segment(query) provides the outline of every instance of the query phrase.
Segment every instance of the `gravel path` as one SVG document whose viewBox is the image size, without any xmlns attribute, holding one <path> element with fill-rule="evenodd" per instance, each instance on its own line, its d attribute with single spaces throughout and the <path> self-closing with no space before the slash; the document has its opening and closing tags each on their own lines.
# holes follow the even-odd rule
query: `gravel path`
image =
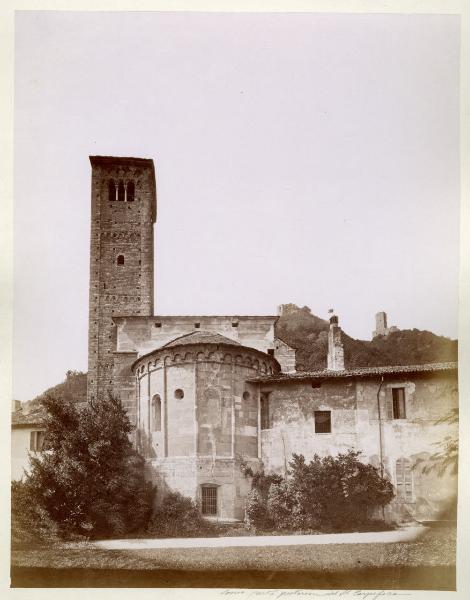
<svg viewBox="0 0 470 600">
<path fill-rule="evenodd" d="M 97 541 L 92 544 L 98 548 L 110 550 L 142 550 L 166 548 L 211 548 L 285 546 L 340 544 L 357 544 L 411 542 L 426 532 L 428 528 L 421 526 L 411 526 L 392 531 L 343 533 L 337 534 L 303 535 L 269 536 L 255 536 L 208 538 L 178 538 L 156 539 L 129 539 Z"/>
</svg>

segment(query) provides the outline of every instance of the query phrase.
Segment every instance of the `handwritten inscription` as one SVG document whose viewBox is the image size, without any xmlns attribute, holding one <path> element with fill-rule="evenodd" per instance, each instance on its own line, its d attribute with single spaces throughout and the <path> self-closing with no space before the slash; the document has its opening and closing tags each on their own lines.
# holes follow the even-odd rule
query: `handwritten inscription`
<svg viewBox="0 0 470 600">
<path fill-rule="evenodd" d="M 220 591 L 220 595 L 225 597 L 242 598 L 259 598 L 280 599 L 301 597 L 304 598 L 344 598 L 342 599 L 352 598 L 356 600 L 379 600 L 390 597 L 406 597 L 412 595 L 406 592 L 384 590 L 374 591 L 350 590 L 281 590 L 277 589 L 273 590 L 228 589 Z"/>
</svg>

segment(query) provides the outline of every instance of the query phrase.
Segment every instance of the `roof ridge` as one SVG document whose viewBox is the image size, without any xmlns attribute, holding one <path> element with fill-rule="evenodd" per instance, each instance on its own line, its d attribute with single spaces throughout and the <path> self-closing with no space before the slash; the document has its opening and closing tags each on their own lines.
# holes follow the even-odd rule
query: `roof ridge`
<svg viewBox="0 0 470 600">
<path fill-rule="evenodd" d="M 191 336 L 199 335 L 203 334 L 213 336 L 218 336 L 236 344 L 240 344 L 234 340 L 217 332 L 210 332 L 212 331 L 198 329 L 197 331 L 192 331 L 188 333 L 178 336 L 172 339 L 159 348 L 164 348 L 171 344 L 184 338 L 187 338 Z"/>
</svg>

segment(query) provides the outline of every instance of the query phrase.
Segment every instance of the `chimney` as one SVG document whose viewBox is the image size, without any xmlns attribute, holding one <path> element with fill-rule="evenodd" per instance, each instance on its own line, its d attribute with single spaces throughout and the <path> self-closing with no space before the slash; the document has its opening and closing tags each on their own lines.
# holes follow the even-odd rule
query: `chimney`
<svg viewBox="0 0 470 600">
<path fill-rule="evenodd" d="M 329 370 L 338 371 L 345 370 L 344 359 L 344 352 L 342 340 L 342 331 L 338 324 L 338 318 L 335 314 L 330 317 L 330 327 L 328 335 L 328 350 L 327 369 Z"/>
</svg>

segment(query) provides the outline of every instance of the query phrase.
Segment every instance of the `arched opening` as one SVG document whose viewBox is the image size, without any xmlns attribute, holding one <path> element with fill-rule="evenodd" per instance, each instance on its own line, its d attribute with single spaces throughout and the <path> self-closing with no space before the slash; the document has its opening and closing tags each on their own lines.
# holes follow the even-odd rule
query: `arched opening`
<svg viewBox="0 0 470 600">
<path fill-rule="evenodd" d="M 125 261 L 124 259 L 124 255 L 118 255 L 117 260 L 117 265 L 124 265 Z"/>
<path fill-rule="evenodd" d="M 124 185 L 122 181 L 120 181 L 118 187 L 118 201 L 124 201 L 125 199 L 125 190 Z"/>
<path fill-rule="evenodd" d="M 161 399 L 158 394 L 153 396 L 151 406 L 151 431 L 161 431 L 161 425 L 162 421 L 161 416 Z"/>
<path fill-rule="evenodd" d="M 269 392 L 261 392 L 260 397 L 260 421 L 261 429 L 270 429 L 270 422 L 269 399 Z"/>
<path fill-rule="evenodd" d="M 108 195 L 109 201 L 115 201 L 116 199 L 116 188 L 115 183 L 113 179 L 110 179 L 108 183 Z"/>
<path fill-rule="evenodd" d="M 127 184 L 127 200 L 128 202 L 132 202 L 134 201 L 135 191 L 135 186 L 133 181 L 129 181 Z"/>
</svg>

